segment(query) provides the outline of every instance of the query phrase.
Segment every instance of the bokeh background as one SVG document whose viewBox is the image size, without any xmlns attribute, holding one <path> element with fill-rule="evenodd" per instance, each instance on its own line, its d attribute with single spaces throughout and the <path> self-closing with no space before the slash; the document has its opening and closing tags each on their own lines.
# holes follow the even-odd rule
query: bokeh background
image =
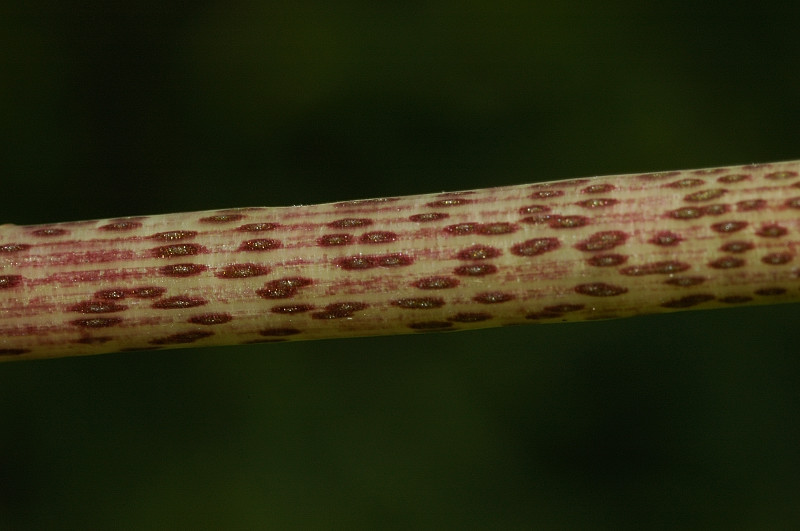
<svg viewBox="0 0 800 531">
<path fill-rule="evenodd" d="M 800 522 L 800 307 L 790 305 L 461 333 L 135 353 L 0 365 L 0 529 L 503 529 L 796 529 Z M 483 1 L 367 2 L 200 0 L 195 1 L 69 2 L 36 0 L 0 6 L 0 222 L 25 224 L 242 206 L 274 206 L 462 189 L 602 174 L 663 170 L 800 158 L 800 13 L 786 2 Z"/>
</svg>

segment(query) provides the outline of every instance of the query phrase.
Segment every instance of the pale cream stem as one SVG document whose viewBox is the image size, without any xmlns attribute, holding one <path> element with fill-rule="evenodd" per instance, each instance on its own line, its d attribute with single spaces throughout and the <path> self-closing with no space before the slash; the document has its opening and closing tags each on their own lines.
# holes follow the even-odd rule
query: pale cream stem
<svg viewBox="0 0 800 531">
<path fill-rule="evenodd" d="M 250 208 L 33 226 L 0 226 L 0 360 L 27 359 L 148 349 L 470 329 L 517 324 L 603 319 L 658 312 L 788 302 L 800 300 L 800 161 L 769 164 L 581 179 L 471 191 L 283 208 Z"/>
</svg>

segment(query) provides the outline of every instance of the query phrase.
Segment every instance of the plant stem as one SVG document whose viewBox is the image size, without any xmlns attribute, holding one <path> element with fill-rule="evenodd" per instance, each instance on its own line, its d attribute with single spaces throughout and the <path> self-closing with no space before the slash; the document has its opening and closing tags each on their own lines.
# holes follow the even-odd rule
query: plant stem
<svg viewBox="0 0 800 531">
<path fill-rule="evenodd" d="M 800 236 L 800 161 L 782 163 L 583 179 L 471 191 L 283 208 L 250 208 L 33 226 L 0 226 L 0 359 L 28 359 L 134 350 L 469 329 L 516 324 L 604 319 L 675 310 L 793 302 L 800 299 L 800 270 L 796 257 Z"/>
</svg>

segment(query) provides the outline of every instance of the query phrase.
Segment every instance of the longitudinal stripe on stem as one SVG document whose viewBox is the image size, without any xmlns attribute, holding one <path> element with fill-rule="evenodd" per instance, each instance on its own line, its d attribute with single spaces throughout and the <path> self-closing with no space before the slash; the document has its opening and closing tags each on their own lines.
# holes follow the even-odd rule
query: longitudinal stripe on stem
<svg viewBox="0 0 800 531">
<path fill-rule="evenodd" d="M 288 208 L 249 208 L 32 226 L 0 226 L 0 359 L 24 359 L 148 349 L 470 329 L 502 325 L 603 319 L 666 311 L 797 301 L 800 294 L 800 162 L 794 162 L 581 179 L 462 192 L 378 199 Z"/>
</svg>

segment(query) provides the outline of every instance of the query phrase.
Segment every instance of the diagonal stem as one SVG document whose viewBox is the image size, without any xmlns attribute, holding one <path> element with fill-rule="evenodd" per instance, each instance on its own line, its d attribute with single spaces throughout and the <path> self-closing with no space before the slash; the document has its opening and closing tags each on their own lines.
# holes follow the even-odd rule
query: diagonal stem
<svg viewBox="0 0 800 531">
<path fill-rule="evenodd" d="M 468 329 L 516 324 L 604 319 L 676 310 L 799 301 L 800 268 L 796 254 L 800 239 L 800 161 L 781 163 L 582 179 L 461 192 L 280 208 L 247 208 L 35 226 L 0 225 L 0 359 L 26 359 L 187 346 L 215 345 Z"/>
</svg>

